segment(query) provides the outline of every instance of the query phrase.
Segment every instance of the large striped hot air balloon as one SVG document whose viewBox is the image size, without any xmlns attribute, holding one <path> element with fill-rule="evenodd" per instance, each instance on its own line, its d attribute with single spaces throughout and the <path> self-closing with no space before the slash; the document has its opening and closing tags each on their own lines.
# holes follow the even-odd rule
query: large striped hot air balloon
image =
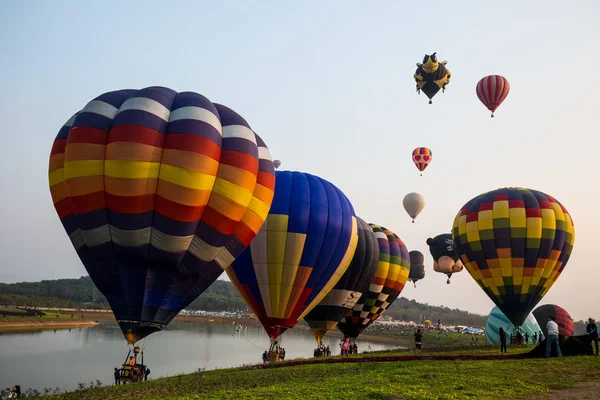
<svg viewBox="0 0 600 400">
<path fill-rule="evenodd" d="M 506 98 L 510 90 L 510 85 L 507 79 L 499 75 L 491 75 L 483 78 L 479 81 L 476 87 L 476 92 L 479 99 L 491 112 L 491 117 L 494 117 L 494 113 L 496 110 Z"/>
<path fill-rule="evenodd" d="M 485 292 L 515 326 L 520 326 L 531 311 L 553 285 L 566 266 L 572 251 L 575 237 L 573 222 L 567 210 L 554 198 L 541 192 L 525 188 L 502 188 L 479 195 L 468 202 L 459 210 L 454 221 L 452 235 L 458 253 L 470 274 Z"/>
<path fill-rule="evenodd" d="M 357 221 L 351 203 L 339 189 L 324 179 L 302 172 L 277 171 L 274 199 L 265 223 L 252 243 L 227 271 L 228 276 L 261 322 L 272 341 L 289 328 L 293 327 L 327 295 L 346 272 L 355 252 L 358 240 Z"/>
<path fill-rule="evenodd" d="M 432 153 L 430 149 L 426 147 L 418 147 L 413 150 L 412 154 L 412 158 L 413 162 L 416 166 L 419 171 L 424 171 L 432 160 Z M 421 175 L 422 177 L 422 172 Z"/>
<path fill-rule="evenodd" d="M 263 224 L 272 201 L 274 184 L 274 170 L 268 149 L 243 118 L 227 107 L 213 103 L 200 94 L 189 92 L 178 93 L 165 87 L 149 87 L 141 90 L 121 90 L 103 94 L 91 101 L 60 130 L 51 151 L 49 166 L 49 185 L 56 211 L 80 258 L 96 286 L 106 297 L 127 340 L 131 344 L 164 327 L 215 280 L 249 244 Z"/>
<path fill-rule="evenodd" d="M 343 332 L 345 336 L 355 338 L 374 321 L 381 316 L 396 299 L 403 289 L 409 276 L 410 262 L 408 250 L 400 238 L 390 230 L 374 224 L 370 224 L 379 245 L 379 259 L 376 271 L 371 281 L 367 292 L 363 294 L 355 306 L 347 314 L 337 326 Z"/>
<path fill-rule="evenodd" d="M 376 270 L 379 258 L 379 246 L 372 229 L 365 221 L 357 217 L 358 225 L 358 240 L 357 247 L 350 265 L 342 277 L 335 286 L 315 308 L 306 315 L 305 319 L 319 344 L 326 332 L 334 328 L 338 323 L 354 306 L 363 294 L 367 290 Z"/>
</svg>

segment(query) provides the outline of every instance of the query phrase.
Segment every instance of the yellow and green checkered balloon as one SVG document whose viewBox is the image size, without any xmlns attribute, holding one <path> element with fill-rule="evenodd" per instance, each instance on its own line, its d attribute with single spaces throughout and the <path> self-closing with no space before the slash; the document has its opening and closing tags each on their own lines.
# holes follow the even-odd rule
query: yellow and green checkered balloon
<svg viewBox="0 0 600 400">
<path fill-rule="evenodd" d="M 564 270 L 573 249 L 575 235 L 573 221 L 567 210 L 554 198 L 541 192 L 525 188 L 502 188 L 479 195 L 467 202 L 456 215 L 453 225 L 452 236 L 458 253 L 470 274 L 493 301 L 514 325 L 520 326 L 534 307 L 540 301 Z"/>
</svg>

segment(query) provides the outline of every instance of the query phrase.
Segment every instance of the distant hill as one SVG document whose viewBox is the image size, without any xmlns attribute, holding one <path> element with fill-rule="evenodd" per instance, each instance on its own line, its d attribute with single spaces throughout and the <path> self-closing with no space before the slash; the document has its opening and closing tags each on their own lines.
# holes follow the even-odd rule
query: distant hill
<svg viewBox="0 0 600 400">
<path fill-rule="evenodd" d="M 0 303 L 12 303 L 9 305 L 19 305 L 28 298 L 19 296 L 35 296 L 35 299 L 29 297 L 30 305 L 48 306 L 54 301 L 61 306 L 66 302 L 93 305 L 103 307 L 107 306 L 106 298 L 97 290 L 89 277 L 85 276 L 78 279 L 69 279 L 47 280 L 36 282 L 23 282 L 11 284 L 0 283 Z M 486 317 L 457 309 L 451 309 L 447 307 L 427 305 L 401 297 L 397 299 L 385 315 L 398 319 L 417 322 L 428 319 L 435 324 L 439 320 L 444 324 L 478 326 L 484 326 Z M 217 280 L 206 291 L 187 308 L 210 311 L 240 311 L 250 312 L 250 310 L 231 282 Z"/>
</svg>

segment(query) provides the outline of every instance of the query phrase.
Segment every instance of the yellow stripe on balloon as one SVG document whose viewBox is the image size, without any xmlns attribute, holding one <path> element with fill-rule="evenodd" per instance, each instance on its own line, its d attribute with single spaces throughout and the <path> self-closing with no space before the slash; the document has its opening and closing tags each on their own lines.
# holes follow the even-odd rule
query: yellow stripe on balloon
<svg viewBox="0 0 600 400">
<path fill-rule="evenodd" d="M 252 211 L 257 215 L 263 220 L 266 218 L 270 209 L 270 205 L 266 203 L 255 197 L 252 197 L 249 203 L 247 208 Z"/>
<path fill-rule="evenodd" d="M 82 177 L 104 175 L 104 160 L 76 160 L 72 161 L 65 162 L 64 173 L 66 180 L 74 178 L 78 178 Z"/>
<path fill-rule="evenodd" d="M 215 176 L 184 169 L 165 164 L 161 164 L 160 169 L 160 174 L 159 179 L 181 186 L 196 190 L 212 190 L 215 185 Z"/>
<path fill-rule="evenodd" d="M 216 178 L 214 185 L 213 191 L 222 195 L 243 206 L 248 206 L 252 197 L 252 192 L 238 185 L 225 180 L 221 178 Z"/>
<path fill-rule="evenodd" d="M 498 201 L 493 202 L 493 214 L 494 218 L 509 218 L 510 214 L 509 213 L 509 202 L 506 200 L 502 200 Z"/>
<path fill-rule="evenodd" d="M 526 233 L 528 240 L 529 238 L 540 239 L 542 236 L 542 219 L 537 217 L 530 217 L 526 219 L 527 231 L 527 235 Z"/>
<path fill-rule="evenodd" d="M 288 232 L 285 245 L 286 246 L 283 266 L 284 270 L 283 271 L 282 282 L 288 282 L 293 283 L 295 281 L 300 262 L 303 252 L 307 234 Z M 280 300 L 280 306 L 277 313 L 278 318 L 286 318 L 286 311 L 289 307 L 289 302 L 294 285 L 284 285 L 282 288 Z"/>
<path fill-rule="evenodd" d="M 270 304 L 271 308 L 267 314 L 271 317 L 276 317 L 280 308 L 280 286 L 282 281 L 285 256 L 288 222 L 290 216 L 279 214 L 272 214 L 268 216 L 266 223 L 267 223 L 267 252 L 268 268 L 269 290 Z"/>
<path fill-rule="evenodd" d="M 64 172 L 64 168 L 59 168 L 49 172 L 49 185 L 51 188 L 56 185 L 63 183 L 65 181 Z"/>
<path fill-rule="evenodd" d="M 122 160 L 105 160 L 105 170 L 104 175 L 110 177 L 116 178 L 139 179 L 148 179 L 157 178 L 159 173 L 160 165 L 159 163 L 155 163 L 142 161 Z"/>
</svg>

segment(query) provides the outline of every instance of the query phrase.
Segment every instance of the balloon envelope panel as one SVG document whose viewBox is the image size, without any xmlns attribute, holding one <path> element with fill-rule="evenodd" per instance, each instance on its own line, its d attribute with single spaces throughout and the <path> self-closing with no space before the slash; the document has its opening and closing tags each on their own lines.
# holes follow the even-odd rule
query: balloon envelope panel
<svg viewBox="0 0 600 400">
<path fill-rule="evenodd" d="M 357 221 L 351 203 L 339 189 L 324 179 L 302 172 L 277 171 L 274 199 L 265 224 L 251 244 L 227 271 L 229 277 L 263 325 L 272 340 L 288 329 L 292 327 L 320 302 L 345 273 L 353 257 L 358 242 Z"/>
<path fill-rule="evenodd" d="M 342 277 L 335 286 L 312 311 L 307 314 L 305 319 L 319 342 L 327 331 L 334 328 L 338 323 L 354 306 L 368 288 L 377 266 L 379 258 L 379 246 L 371 227 L 363 220 L 357 217 L 358 225 L 358 240 L 357 247 L 350 265 Z"/>
<path fill-rule="evenodd" d="M 569 313 L 563 308 L 559 306 L 551 304 L 547 304 L 539 307 L 534 310 L 533 313 L 538 323 L 542 328 L 543 335 L 547 337 L 547 328 L 548 316 L 553 316 L 559 326 L 559 335 L 568 336 L 573 336 L 574 332 L 574 323 Z"/>
<path fill-rule="evenodd" d="M 496 305 L 491 311 L 487 318 L 485 330 L 485 336 L 488 343 L 493 344 L 499 344 L 500 342 L 499 328 L 503 328 L 507 334 L 513 335 L 516 331 L 515 327 Z M 528 334 L 530 338 L 535 334 L 542 330 L 531 312 L 519 329 L 522 335 Z"/>
<path fill-rule="evenodd" d="M 379 245 L 379 259 L 376 271 L 371 281 L 367 292 L 363 294 L 357 303 L 338 325 L 339 329 L 347 336 L 356 337 L 375 320 L 384 313 L 400 294 L 403 289 L 408 278 L 410 267 L 410 261 L 408 251 L 405 245 L 399 237 L 391 231 L 383 227 L 374 224 L 370 224 Z"/>
<path fill-rule="evenodd" d="M 55 208 L 68 235 L 94 283 L 107 298 L 128 342 L 132 343 L 163 327 L 212 283 L 249 244 L 263 223 L 271 203 L 274 185 L 274 170 L 268 148 L 243 118 L 227 107 L 211 102 L 202 95 L 191 92 L 178 93 L 165 87 L 149 87 L 141 90 L 124 90 L 106 93 L 92 100 L 61 128 L 54 142 L 49 161 L 49 185 Z"/>
<path fill-rule="evenodd" d="M 512 322 L 518 326 L 522 324 L 526 317 L 552 286 L 566 266 L 574 244 L 574 226 L 568 211 L 554 198 L 539 191 L 523 188 L 502 188 L 477 196 L 462 207 L 455 218 L 452 235 L 457 251 L 471 275 L 485 292 Z"/>
</svg>

